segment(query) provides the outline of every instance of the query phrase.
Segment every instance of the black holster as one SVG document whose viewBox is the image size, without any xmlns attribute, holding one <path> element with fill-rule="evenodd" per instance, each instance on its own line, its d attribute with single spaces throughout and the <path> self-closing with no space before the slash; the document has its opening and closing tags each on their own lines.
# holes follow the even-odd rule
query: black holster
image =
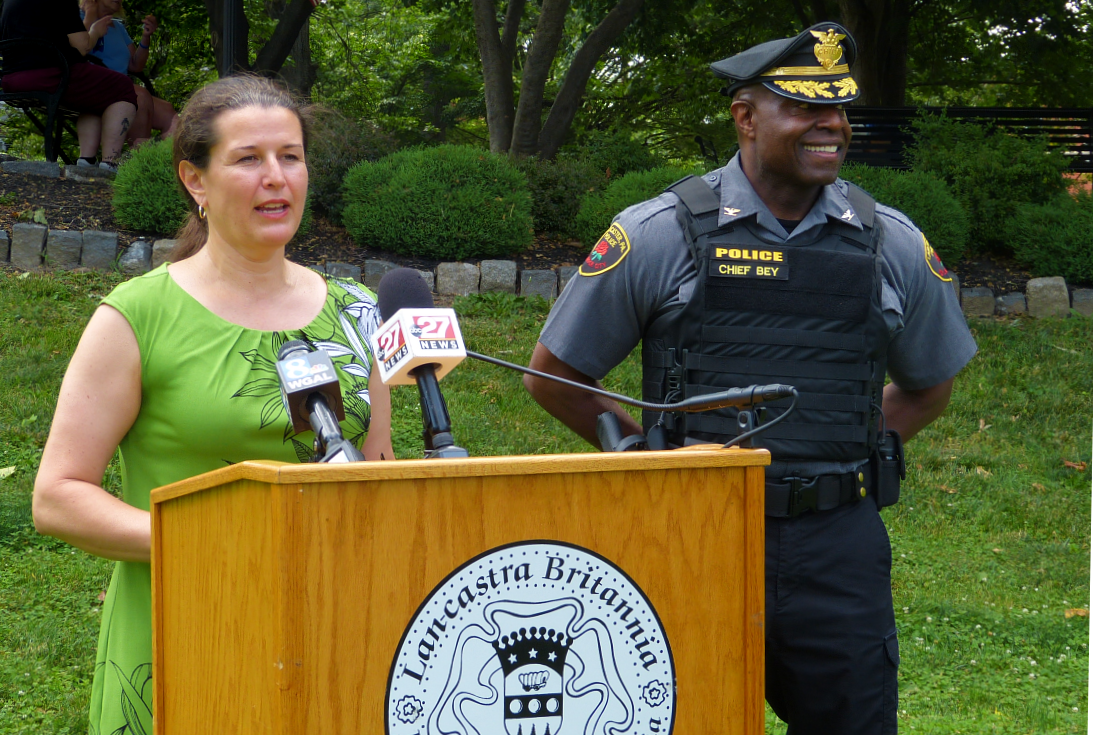
<svg viewBox="0 0 1093 735">
<path fill-rule="evenodd" d="M 903 446 L 900 435 L 894 430 L 887 430 L 875 449 L 871 464 L 873 468 L 875 483 L 875 499 L 879 509 L 894 505 L 899 501 L 901 480 L 905 478 L 906 473 Z"/>
</svg>

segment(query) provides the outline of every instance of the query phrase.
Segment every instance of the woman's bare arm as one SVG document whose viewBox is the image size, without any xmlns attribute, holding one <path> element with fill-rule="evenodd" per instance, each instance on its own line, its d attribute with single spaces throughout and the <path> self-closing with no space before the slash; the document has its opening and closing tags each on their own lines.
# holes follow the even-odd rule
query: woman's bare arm
<svg viewBox="0 0 1093 735">
<path fill-rule="evenodd" d="M 390 388 L 380 380 L 378 367 L 374 366 L 369 378 L 369 393 L 371 409 L 371 422 L 368 434 L 363 446 L 362 450 L 367 460 L 394 459 L 391 434 L 391 411 Z"/>
<path fill-rule="evenodd" d="M 125 503 L 101 488 L 103 474 L 118 445 L 136 419 L 141 405 L 141 373 L 139 348 L 130 324 L 116 309 L 101 305 L 90 321 L 71 360 L 61 387 L 56 411 L 35 484 L 33 499 L 33 519 L 38 532 L 57 537 L 94 555 L 116 560 L 149 562 L 150 555 L 150 514 Z"/>
</svg>

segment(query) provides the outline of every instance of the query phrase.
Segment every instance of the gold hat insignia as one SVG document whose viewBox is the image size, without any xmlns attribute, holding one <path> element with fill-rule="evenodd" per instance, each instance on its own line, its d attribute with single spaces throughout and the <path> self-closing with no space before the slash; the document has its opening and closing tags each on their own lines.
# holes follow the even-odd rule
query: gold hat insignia
<svg viewBox="0 0 1093 735">
<path fill-rule="evenodd" d="M 841 60 L 844 52 L 839 43 L 847 35 L 837 33 L 833 28 L 825 32 L 812 30 L 811 34 L 820 41 L 814 47 L 814 53 L 818 62 L 824 69 L 829 70 Z"/>
</svg>

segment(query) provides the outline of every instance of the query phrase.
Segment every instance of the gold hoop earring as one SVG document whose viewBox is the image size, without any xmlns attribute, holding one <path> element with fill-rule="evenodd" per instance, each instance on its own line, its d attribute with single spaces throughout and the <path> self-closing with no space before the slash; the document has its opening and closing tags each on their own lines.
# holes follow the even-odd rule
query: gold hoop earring
<svg viewBox="0 0 1093 735">
<path fill-rule="evenodd" d="M 202 205 L 198 205 L 198 213 L 199 219 L 204 220 L 206 219 L 206 210 Z"/>
</svg>

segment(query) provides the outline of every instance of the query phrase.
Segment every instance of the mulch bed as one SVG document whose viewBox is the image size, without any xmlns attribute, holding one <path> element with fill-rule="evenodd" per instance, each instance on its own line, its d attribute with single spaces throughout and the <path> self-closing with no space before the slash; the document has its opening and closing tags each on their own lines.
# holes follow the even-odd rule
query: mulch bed
<svg viewBox="0 0 1093 735">
<path fill-rule="evenodd" d="M 120 228 L 115 221 L 110 203 L 112 193 L 109 184 L 80 182 L 36 176 L 0 173 L 0 226 L 10 232 L 12 224 L 22 221 L 32 221 L 35 211 L 40 210 L 51 229 L 117 231 L 120 245 L 127 246 L 136 239 L 159 239 L 162 235 Z M 366 260 L 379 259 L 421 269 L 432 269 L 439 261 L 405 256 L 353 243 L 345 228 L 316 215 L 309 231 L 289 244 L 288 257 L 306 266 L 330 262 L 343 262 L 363 267 Z M 1030 274 L 1010 259 L 982 256 L 962 260 L 947 266 L 960 277 L 962 287 L 987 286 L 997 294 L 1024 291 Z M 588 248 L 576 241 L 563 241 L 536 235 L 532 244 L 525 252 L 511 256 L 521 269 L 546 269 L 563 265 L 577 265 L 585 258 Z"/>
</svg>

